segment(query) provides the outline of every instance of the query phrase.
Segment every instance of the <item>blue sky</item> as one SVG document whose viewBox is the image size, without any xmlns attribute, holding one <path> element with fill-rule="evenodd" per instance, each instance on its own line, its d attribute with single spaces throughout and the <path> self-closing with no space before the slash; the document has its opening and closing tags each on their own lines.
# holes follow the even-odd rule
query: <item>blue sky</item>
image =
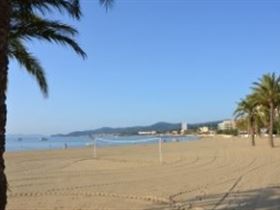
<svg viewBox="0 0 280 210">
<path fill-rule="evenodd" d="M 185 121 L 190 123 L 230 118 L 238 100 L 249 92 L 250 84 L 266 72 L 280 72 L 280 1 L 240 0 L 196 0 L 117 0 L 113 9 L 107 13 L 96 1 L 81 0 L 84 13 L 82 22 L 74 22 L 68 17 L 57 16 L 55 17 L 77 26 L 80 32 L 78 41 L 88 54 L 88 59 L 84 61 L 67 48 L 36 41 L 28 43 L 30 50 L 39 57 L 46 71 L 50 89 L 50 95 L 48 99 L 43 98 L 35 81 L 13 61 L 10 66 L 8 98 L 8 133 L 34 133 L 49 134 L 96 128 L 104 126 L 119 126 L 145 125 L 160 121 L 176 122 Z"/>
</svg>

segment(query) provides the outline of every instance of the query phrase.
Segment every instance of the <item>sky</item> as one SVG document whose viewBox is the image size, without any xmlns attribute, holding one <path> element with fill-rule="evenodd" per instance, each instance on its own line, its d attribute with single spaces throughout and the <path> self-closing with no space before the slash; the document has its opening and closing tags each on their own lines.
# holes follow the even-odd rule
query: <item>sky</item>
<svg viewBox="0 0 280 210">
<path fill-rule="evenodd" d="M 80 33 L 77 39 L 89 57 L 84 60 L 74 54 L 71 49 L 35 40 L 27 43 L 31 52 L 39 58 L 46 71 L 49 87 L 49 95 L 47 99 L 43 97 L 34 79 L 13 60 L 10 64 L 8 99 L 8 118 L 7 129 L 8 133 L 25 134 L 51 134 L 98 128 L 105 126 L 117 127 L 152 124 L 159 121 L 194 123 L 231 118 L 237 102 L 249 92 L 253 82 L 258 80 L 264 73 L 275 72 L 280 74 L 280 1 L 274 0 L 132 0 L 117 0 L 111 10 L 107 12 L 94 0 L 81 0 L 84 15 L 79 23 L 66 16 L 51 13 L 49 17 L 66 22 L 77 27 Z"/>
</svg>

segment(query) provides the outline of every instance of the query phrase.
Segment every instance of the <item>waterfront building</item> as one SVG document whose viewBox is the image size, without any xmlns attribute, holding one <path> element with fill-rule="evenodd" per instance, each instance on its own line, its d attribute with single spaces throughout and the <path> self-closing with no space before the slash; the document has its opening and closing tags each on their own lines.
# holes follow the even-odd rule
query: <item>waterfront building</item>
<svg viewBox="0 0 280 210">
<path fill-rule="evenodd" d="M 138 135 L 154 135 L 158 132 L 154 131 L 140 131 L 139 130 Z"/>
<path fill-rule="evenodd" d="M 228 130 L 235 129 L 236 127 L 236 122 L 233 120 L 226 120 L 218 124 L 218 130 Z"/>
</svg>

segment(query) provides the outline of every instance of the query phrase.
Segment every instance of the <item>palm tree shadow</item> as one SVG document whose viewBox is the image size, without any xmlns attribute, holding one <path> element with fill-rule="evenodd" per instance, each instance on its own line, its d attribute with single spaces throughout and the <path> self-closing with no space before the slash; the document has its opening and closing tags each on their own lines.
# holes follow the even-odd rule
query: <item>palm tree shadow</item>
<svg viewBox="0 0 280 210">
<path fill-rule="evenodd" d="M 231 192 L 227 192 L 216 194 L 204 195 L 203 197 L 199 196 L 195 196 L 194 198 L 184 200 L 180 200 L 176 203 L 170 204 L 169 205 L 155 206 L 145 210 L 172 210 L 176 209 L 185 210 L 242 210 L 280 210 L 280 186 L 274 186 L 272 187 L 262 188 L 258 189 L 243 191 Z"/>
</svg>

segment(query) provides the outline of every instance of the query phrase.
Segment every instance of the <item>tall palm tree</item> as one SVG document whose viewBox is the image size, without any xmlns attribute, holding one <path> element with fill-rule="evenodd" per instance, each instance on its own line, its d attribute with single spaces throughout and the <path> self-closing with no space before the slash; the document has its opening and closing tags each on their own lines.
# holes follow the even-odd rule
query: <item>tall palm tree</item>
<svg viewBox="0 0 280 210">
<path fill-rule="evenodd" d="M 236 119 L 243 119 L 247 120 L 248 128 L 251 135 L 251 142 L 252 146 L 255 146 L 255 136 L 257 123 L 259 116 L 257 105 L 253 99 L 252 96 L 247 96 L 246 99 L 242 99 L 238 104 L 236 109 L 234 113 Z"/>
<path fill-rule="evenodd" d="M 6 95 L 7 85 L 8 63 L 8 42 L 10 19 L 10 5 L 9 1 L 5 0 L 0 0 L 0 210 L 4 210 L 6 205 L 7 199 L 6 190 L 7 192 L 7 182 L 6 177 L 4 171 L 5 167 L 4 158 L 3 156 L 5 151 L 5 133 L 7 109 L 6 108 Z"/>
<path fill-rule="evenodd" d="M 5 164 L 4 157 L 6 138 L 5 136 L 6 132 L 7 106 L 6 105 L 6 94 L 8 79 L 9 59 L 15 59 L 36 79 L 43 94 L 47 97 L 48 91 L 48 87 L 43 68 L 38 60 L 30 53 L 25 45 L 26 40 L 38 39 L 50 42 L 61 43 L 59 44 L 70 46 L 76 53 L 84 58 L 86 54 L 75 41 L 75 35 L 78 33 L 76 29 L 58 21 L 45 19 L 44 14 L 53 10 L 57 10 L 64 14 L 68 14 L 78 21 L 81 17 L 80 2 L 79 0 L 9 0 L 0 0 L 0 210 L 4 210 L 7 203 L 7 181 L 5 173 Z M 113 0 L 99 0 L 101 4 L 108 9 L 112 6 Z"/>
<path fill-rule="evenodd" d="M 269 110 L 269 142 L 271 147 L 274 147 L 273 134 L 274 121 L 275 115 L 275 111 L 279 101 L 280 95 L 280 76 L 278 76 L 274 73 L 270 74 L 266 74 L 261 77 L 258 82 L 253 83 L 253 87 L 252 88 L 254 92 L 254 96 L 256 101 L 261 105 L 268 108 Z"/>
</svg>

